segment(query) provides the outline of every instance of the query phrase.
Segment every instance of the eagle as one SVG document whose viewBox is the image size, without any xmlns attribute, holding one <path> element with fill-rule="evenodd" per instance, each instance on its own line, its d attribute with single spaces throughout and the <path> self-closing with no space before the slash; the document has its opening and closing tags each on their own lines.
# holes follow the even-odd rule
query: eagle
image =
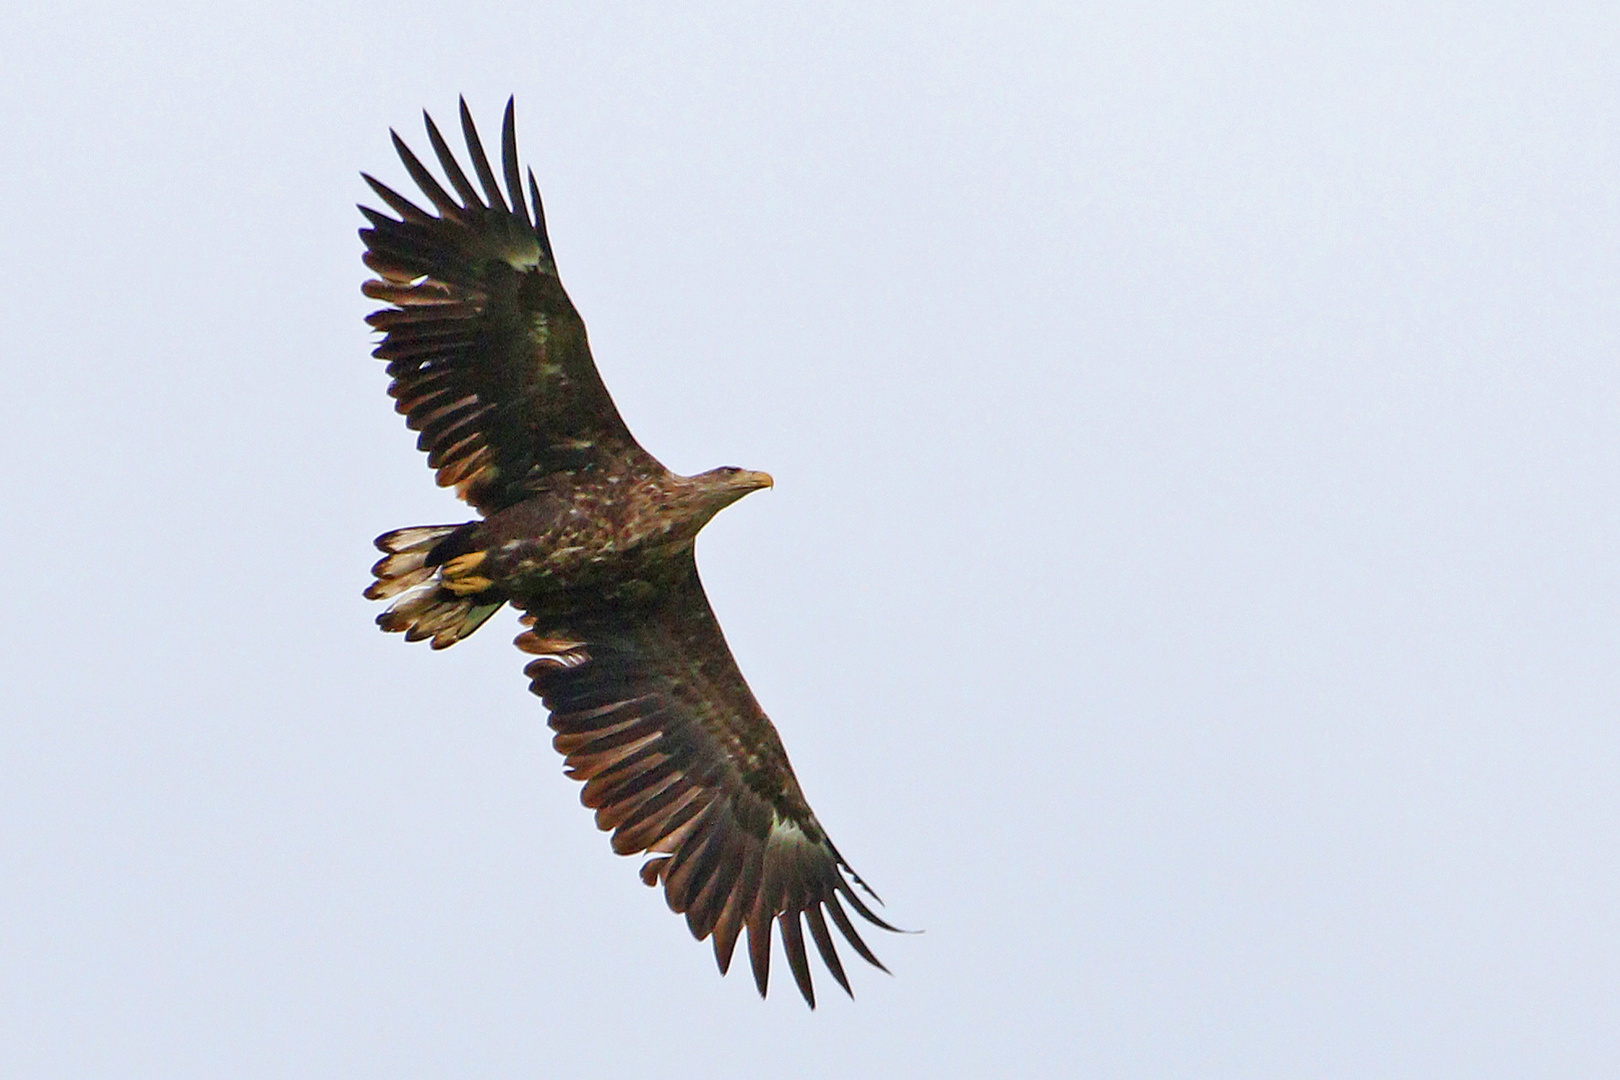
<svg viewBox="0 0 1620 1080">
<path fill-rule="evenodd" d="M 705 595 L 693 553 L 696 535 L 723 507 L 774 483 L 767 473 L 726 466 L 688 477 L 673 473 L 639 445 L 622 420 L 592 361 L 584 322 L 560 283 L 532 168 L 525 202 L 516 144 L 513 100 L 506 103 L 498 177 L 462 98 L 459 117 L 476 187 L 427 113 L 426 132 L 449 191 L 393 131 L 394 148 L 432 212 L 364 173 L 362 177 L 394 216 L 362 205 L 366 296 L 388 305 L 366 319 L 382 336 L 372 355 L 387 362 L 389 393 L 438 479 L 479 513 L 470 523 L 401 528 L 382 535 L 367 598 L 390 601 L 377 624 L 441 650 L 467 637 L 506 604 L 522 612 L 517 648 L 532 656 L 524 672 L 545 707 L 569 776 L 584 783 L 580 798 L 619 855 L 646 854 L 639 877 L 664 895 L 698 940 L 710 938 L 723 976 L 744 928 L 756 988 L 767 993 L 773 922 L 799 990 L 810 1007 L 816 1005 L 803 928 L 838 985 L 853 996 L 827 919 L 861 958 L 885 971 L 844 908 L 891 932 L 851 885 L 877 899 L 834 846 L 805 799 L 778 734 L 746 684 Z"/>
</svg>

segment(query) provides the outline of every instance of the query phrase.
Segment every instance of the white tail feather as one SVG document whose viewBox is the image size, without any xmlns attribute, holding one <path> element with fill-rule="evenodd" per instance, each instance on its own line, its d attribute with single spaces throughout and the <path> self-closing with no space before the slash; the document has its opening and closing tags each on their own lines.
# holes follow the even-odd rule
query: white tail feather
<svg viewBox="0 0 1620 1080">
<path fill-rule="evenodd" d="M 375 544 L 386 555 L 371 568 L 376 579 L 364 592 L 369 599 L 393 599 L 376 621 L 387 632 L 403 632 L 408 641 L 431 639 L 432 648 L 442 649 L 471 634 L 503 605 L 504 599 L 492 599 L 487 592 L 463 595 L 442 586 L 443 564 L 425 565 L 434 548 L 462 525 L 408 527 L 379 536 Z"/>
</svg>

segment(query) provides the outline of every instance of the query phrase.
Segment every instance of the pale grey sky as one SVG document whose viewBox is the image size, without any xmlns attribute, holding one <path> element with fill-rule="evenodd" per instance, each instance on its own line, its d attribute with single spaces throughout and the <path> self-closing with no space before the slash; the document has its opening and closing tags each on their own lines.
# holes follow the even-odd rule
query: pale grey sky
<svg viewBox="0 0 1620 1080">
<path fill-rule="evenodd" d="M 1588 1077 L 1620 1074 L 1620 9 L 1610 4 L 458 4 L 97 5 L 70 1 L 9 11 L 0 24 L 4 380 L 6 614 L 0 628 L 0 1046 L 18 1077 L 1091 1076 L 1117 1078 Z M 781 731 L 819 818 L 911 936 L 873 939 L 895 976 L 855 969 L 853 1004 L 823 979 L 814 1015 L 781 977 L 763 1005 L 743 970 L 726 977 L 595 829 L 556 757 L 505 616 L 442 655 L 377 632 L 361 594 L 378 532 L 468 516 L 431 478 L 385 394 L 359 296 L 360 169 L 403 184 L 386 129 L 421 143 L 420 109 L 447 120 L 464 92 L 487 132 L 515 93 L 522 151 L 541 179 L 559 264 L 621 411 L 646 447 L 683 472 L 726 463 L 771 470 L 779 486 L 722 514 L 698 548 L 704 576 L 742 667 Z"/>
</svg>

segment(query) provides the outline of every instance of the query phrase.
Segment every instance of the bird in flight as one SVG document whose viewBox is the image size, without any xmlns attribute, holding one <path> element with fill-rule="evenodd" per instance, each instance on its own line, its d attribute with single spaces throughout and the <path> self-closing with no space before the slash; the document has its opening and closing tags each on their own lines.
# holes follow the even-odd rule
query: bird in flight
<svg viewBox="0 0 1620 1080">
<path fill-rule="evenodd" d="M 533 656 L 524 671 L 544 703 L 569 775 L 584 784 L 581 797 L 619 854 L 648 853 L 639 876 L 658 887 L 698 940 L 710 937 L 723 975 L 744 928 L 756 987 L 767 993 L 773 922 L 801 994 L 815 1007 L 804 926 L 835 981 L 851 992 L 827 918 L 862 958 L 882 969 L 843 906 L 890 931 L 850 884 L 865 885 L 833 846 L 804 798 L 777 733 L 742 677 L 702 588 L 694 556 L 694 538 L 718 510 L 773 481 L 766 473 L 725 466 L 688 477 L 671 472 L 635 442 L 591 360 L 584 323 L 560 284 L 532 169 L 525 203 L 510 99 L 504 117 L 499 177 L 490 164 L 463 98 L 459 117 L 476 186 L 426 113 L 426 132 L 449 192 L 395 133 L 392 144 L 432 212 L 363 173 L 364 179 L 395 217 L 364 206 L 365 295 L 388 305 L 367 318 L 383 336 L 373 355 L 387 362 L 390 393 L 442 486 L 452 487 L 481 517 L 463 524 L 409 527 L 383 534 L 367 597 L 391 602 L 377 620 L 382 629 L 444 649 L 472 633 L 506 603 L 524 613 L 517 648 Z"/>
</svg>

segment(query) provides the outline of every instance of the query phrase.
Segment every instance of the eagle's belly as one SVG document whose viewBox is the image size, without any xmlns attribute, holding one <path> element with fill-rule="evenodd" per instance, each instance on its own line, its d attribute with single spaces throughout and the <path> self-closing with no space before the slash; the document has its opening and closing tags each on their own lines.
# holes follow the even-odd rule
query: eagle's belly
<svg viewBox="0 0 1620 1080">
<path fill-rule="evenodd" d="M 680 555 L 691 545 L 695 531 L 641 499 L 591 500 L 583 506 L 577 497 L 565 501 L 544 496 L 505 510 L 484 521 L 478 542 L 489 558 L 481 570 L 517 605 L 531 610 L 572 606 L 572 597 L 586 591 L 601 600 L 632 602 L 653 596 L 676 574 Z"/>
</svg>

